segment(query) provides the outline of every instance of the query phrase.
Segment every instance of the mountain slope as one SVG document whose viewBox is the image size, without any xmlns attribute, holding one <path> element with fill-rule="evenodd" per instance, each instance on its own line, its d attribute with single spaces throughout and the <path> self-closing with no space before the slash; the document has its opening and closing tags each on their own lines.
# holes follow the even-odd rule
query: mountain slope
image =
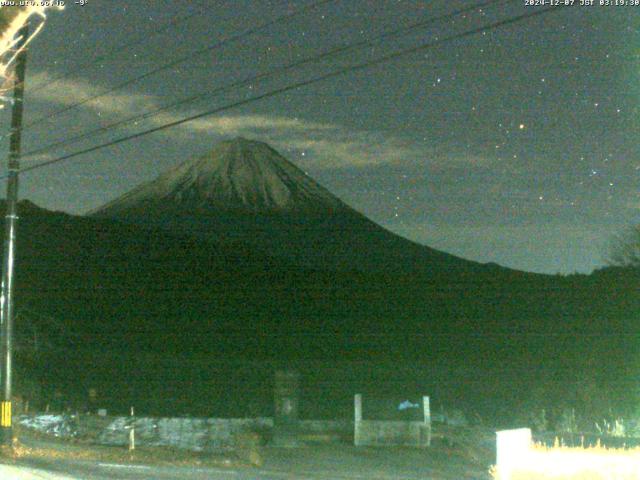
<svg viewBox="0 0 640 480">
<path fill-rule="evenodd" d="M 97 210 L 94 214 L 102 216 L 118 216 L 139 208 L 143 205 L 159 209 L 168 204 L 179 206 L 184 213 L 229 210 L 260 213 L 325 212 L 347 208 L 339 200 L 267 145 L 239 138 L 233 141 L 223 142 L 208 154 L 183 163 L 161 175 L 155 180 L 137 188 Z"/>
<path fill-rule="evenodd" d="M 511 398 L 518 381 L 525 396 L 542 376 L 556 379 L 559 370 L 573 380 L 580 369 L 594 369 L 585 359 L 595 358 L 605 378 L 621 379 L 619 373 L 635 350 L 640 299 L 637 294 L 638 275 L 621 277 L 615 271 L 567 278 L 506 272 L 504 276 L 486 272 L 442 276 L 307 269 L 264 256 L 241 244 L 215 241 L 104 219 L 71 216 L 21 204 L 17 244 L 16 278 L 17 332 L 29 337 L 28 325 L 54 345 L 35 358 L 50 395 L 58 388 L 81 399 L 89 388 L 97 388 L 109 408 L 126 411 L 132 404 L 144 411 L 172 414 L 181 400 L 191 414 L 210 415 L 213 404 L 224 415 L 245 415 L 246 401 L 259 389 L 264 406 L 272 403 L 270 380 L 274 364 L 303 366 L 325 396 L 336 395 L 350 404 L 353 392 L 374 386 L 407 385 L 419 378 L 422 391 L 459 392 L 474 399 L 501 391 L 504 398 Z M 328 371 L 334 372 L 331 389 L 322 381 Z M 405 365 L 407 375 L 401 384 L 398 375 L 399 364 Z M 255 363 L 248 367 L 242 362 L 250 358 Z M 465 374 L 449 374 L 454 368 Z M 342 370 L 333 368 L 340 361 Z"/>
<path fill-rule="evenodd" d="M 92 217 L 117 219 L 124 222 L 160 226 L 179 232 L 187 232 L 201 237 L 240 241 L 271 255 L 282 256 L 297 264 L 318 268 L 373 271 L 420 272 L 472 271 L 490 268 L 415 243 L 391 233 L 349 207 L 264 143 L 239 138 L 218 144 L 209 154 L 188 161 L 90 213 Z"/>
</svg>

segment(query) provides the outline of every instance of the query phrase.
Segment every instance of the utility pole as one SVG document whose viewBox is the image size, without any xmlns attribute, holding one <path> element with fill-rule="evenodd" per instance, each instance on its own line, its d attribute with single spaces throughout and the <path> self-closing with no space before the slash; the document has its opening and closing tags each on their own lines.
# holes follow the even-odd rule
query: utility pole
<svg viewBox="0 0 640 480">
<path fill-rule="evenodd" d="M 26 65 L 26 51 L 25 47 L 29 34 L 28 23 L 19 32 L 19 40 L 15 48 L 19 51 L 16 61 L 10 139 L 10 146 L 8 158 L 8 172 L 4 242 L 4 250 L 0 304 L 0 320 L 1 360 L 0 379 L 2 386 L 2 396 L 0 406 L 0 444 L 12 445 L 12 377 L 14 309 L 13 300 L 15 249 L 17 214 L 18 186 L 20 162 L 24 88 Z"/>
</svg>

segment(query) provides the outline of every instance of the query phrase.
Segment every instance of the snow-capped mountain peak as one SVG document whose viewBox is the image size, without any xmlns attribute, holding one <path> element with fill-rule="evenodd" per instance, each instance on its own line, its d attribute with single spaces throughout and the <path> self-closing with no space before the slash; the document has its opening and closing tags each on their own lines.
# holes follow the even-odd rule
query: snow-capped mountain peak
<svg viewBox="0 0 640 480">
<path fill-rule="evenodd" d="M 166 202 L 182 208 L 186 211 L 211 208 L 252 212 L 266 212 L 285 213 L 311 211 L 335 210 L 346 206 L 328 191 L 265 143 L 239 138 L 219 143 L 209 154 L 187 161 L 161 175 L 156 179 L 137 188 L 97 210 L 96 214 L 112 214 L 151 203 Z"/>
</svg>

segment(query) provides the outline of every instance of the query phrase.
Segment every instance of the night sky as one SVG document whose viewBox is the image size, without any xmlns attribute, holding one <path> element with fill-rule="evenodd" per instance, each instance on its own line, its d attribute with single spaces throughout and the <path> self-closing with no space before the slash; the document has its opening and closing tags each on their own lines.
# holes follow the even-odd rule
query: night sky
<svg viewBox="0 0 640 480">
<path fill-rule="evenodd" d="M 640 6 L 569 7 L 470 37 L 466 37 L 375 66 L 263 100 L 22 175 L 21 195 L 44 207 L 81 215 L 190 157 L 207 152 L 217 141 L 240 135 L 266 141 L 351 206 L 392 231 L 418 242 L 468 258 L 535 272 L 588 272 L 603 265 L 611 237 L 640 220 L 639 157 L 640 43 Z M 89 0 L 84 7 L 69 3 L 63 12 L 50 11 L 47 26 L 31 46 L 27 70 L 25 124 L 187 54 L 191 60 L 25 129 L 23 151 L 27 152 L 51 142 L 199 93 L 392 29 L 481 2 L 464 1 L 336 0 L 198 57 L 189 54 L 310 2 L 277 0 L 181 1 Z M 205 110 L 247 98 L 287 84 L 533 10 L 521 0 L 496 7 L 487 7 L 374 45 L 212 97 L 62 149 L 24 160 L 25 166 Z M 202 13 L 172 27 L 166 34 L 153 34 L 160 26 L 195 11 Z M 87 63 L 143 36 L 145 43 L 119 49 L 102 62 Z M 74 68 L 76 72 L 47 88 L 42 83 Z M 8 108 L 0 116 L 5 131 L 9 126 Z"/>
</svg>

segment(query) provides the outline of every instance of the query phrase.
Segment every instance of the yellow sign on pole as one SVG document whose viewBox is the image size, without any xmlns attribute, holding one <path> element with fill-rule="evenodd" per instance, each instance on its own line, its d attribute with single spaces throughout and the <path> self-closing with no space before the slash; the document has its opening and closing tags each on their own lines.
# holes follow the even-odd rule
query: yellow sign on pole
<svg viewBox="0 0 640 480">
<path fill-rule="evenodd" d="M 2 401 L 0 409 L 0 426 L 5 427 L 11 427 L 12 421 L 12 401 Z"/>
</svg>

